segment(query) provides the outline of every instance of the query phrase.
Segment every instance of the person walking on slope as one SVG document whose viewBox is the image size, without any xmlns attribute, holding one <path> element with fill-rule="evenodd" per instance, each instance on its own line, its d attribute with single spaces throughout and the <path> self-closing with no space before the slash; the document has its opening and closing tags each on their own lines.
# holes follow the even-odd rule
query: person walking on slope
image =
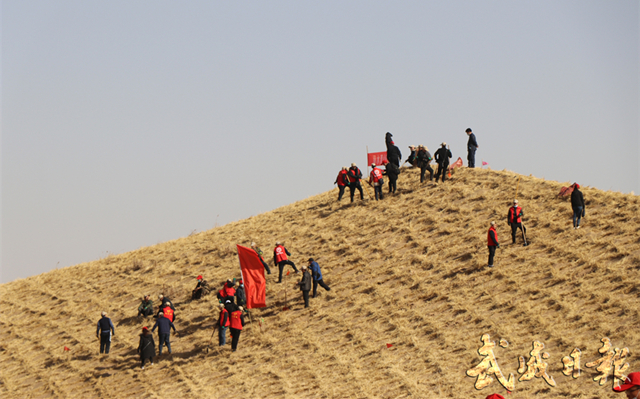
<svg viewBox="0 0 640 399">
<path fill-rule="evenodd" d="M 232 351 L 236 351 L 240 335 L 245 324 L 243 313 L 243 307 L 239 305 L 238 310 L 231 313 L 230 318 L 230 334 L 232 338 Z"/>
<path fill-rule="evenodd" d="M 251 244 L 251 248 L 255 251 L 264 267 L 267 272 L 267 274 L 271 274 L 270 269 L 267 264 L 262 257 L 263 253 L 254 241 Z"/>
<path fill-rule="evenodd" d="M 360 181 L 362 177 L 362 173 L 355 163 L 352 163 L 350 168 L 348 171 L 349 186 L 350 190 L 350 195 L 351 203 L 353 203 L 356 188 L 360 193 L 361 200 L 364 200 L 363 190 Z"/>
<path fill-rule="evenodd" d="M 141 365 L 141 369 L 144 369 L 144 367 L 146 360 L 149 360 L 151 365 L 153 365 L 153 359 L 155 355 L 155 345 L 152 334 L 149 332 L 148 327 L 142 327 L 142 332 L 140 336 L 139 345 L 136 352 L 140 355 Z"/>
<path fill-rule="evenodd" d="M 302 292 L 305 305 L 305 308 L 309 307 L 309 293 L 311 289 L 312 281 L 311 283 L 312 278 L 308 271 L 306 266 L 302 266 L 302 276 L 301 280 L 297 284 Z"/>
<path fill-rule="evenodd" d="M 111 337 L 115 335 L 115 328 L 110 318 L 107 317 L 107 313 L 103 311 L 101 314 L 101 318 L 97 324 L 97 330 L 96 334 L 100 341 L 100 354 L 104 353 L 109 355 L 111 341 Z"/>
<path fill-rule="evenodd" d="M 369 183 L 373 185 L 374 188 L 375 198 L 376 201 L 383 199 L 382 186 L 384 183 L 382 171 L 378 168 L 377 168 L 375 163 L 371 163 L 372 171 L 370 172 Z"/>
<path fill-rule="evenodd" d="M 388 176 L 389 180 L 389 193 L 395 193 L 397 188 L 397 180 L 400 173 L 400 168 L 394 164 L 390 163 L 385 159 L 382 164 L 386 167 L 382 174 Z"/>
<path fill-rule="evenodd" d="M 287 256 L 292 256 L 289 252 L 280 242 L 276 242 L 276 246 L 274 249 L 274 263 L 279 269 L 279 278 L 277 283 L 282 283 L 282 276 L 285 265 L 289 265 L 293 267 L 295 273 L 298 273 L 296 266 L 292 261 L 288 260 Z"/>
<path fill-rule="evenodd" d="M 432 181 L 434 172 L 430 165 L 432 158 L 429 152 L 427 147 L 422 144 L 418 146 L 417 163 L 421 170 L 420 180 L 421 184 L 425 179 L 425 172 L 428 170 L 430 173 L 430 181 Z"/>
<path fill-rule="evenodd" d="M 525 239 L 526 229 L 522 225 L 522 218 L 524 215 L 522 208 L 518 204 L 518 200 L 513 200 L 513 206 L 509 208 L 508 217 L 508 222 L 511 228 L 512 243 L 515 244 L 516 242 L 516 234 L 518 227 L 521 231 L 525 247 L 527 245 L 526 238 Z"/>
<path fill-rule="evenodd" d="M 138 308 L 138 317 L 145 317 L 153 315 L 153 303 L 150 299 L 150 295 L 145 295 L 141 303 Z"/>
<path fill-rule="evenodd" d="M 203 276 L 198 274 L 197 279 L 197 284 L 195 288 L 192 292 L 192 300 L 199 300 L 202 296 L 204 292 L 204 289 L 206 285 L 206 281 L 203 280 Z"/>
<path fill-rule="evenodd" d="M 410 154 L 405 162 L 406 164 L 407 162 L 413 167 L 417 166 L 417 157 L 416 159 L 417 154 L 416 147 L 412 145 L 411 145 L 409 146 L 408 146 L 410 150 Z"/>
<path fill-rule="evenodd" d="M 580 228 L 580 224 L 581 218 L 585 216 L 585 204 L 582 192 L 579 189 L 580 185 L 574 182 L 574 189 L 571 194 L 571 204 L 573 212 L 573 225 L 574 229 Z"/>
<path fill-rule="evenodd" d="M 172 352 L 170 344 L 170 333 L 172 328 L 177 335 L 177 332 L 174 325 L 168 318 L 164 317 L 164 313 L 160 313 L 158 318 L 151 331 L 153 332 L 158 327 L 159 347 L 159 356 L 162 355 L 163 344 L 166 344 L 169 354 L 173 353 Z"/>
<path fill-rule="evenodd" d="M 435 153 L 435 159 L 438 165 L 438 170 L 436 174 L 435 181 L 437 182 L 439 178 L 440 174 L 442 174 L 442 181 L 444 183 L 447 172 L 449 165 L 449 160 L 452 156 L 451 150 L 447 147 L 447 143 L 443 142 L 440 147 Z"/>
<path fill-rule="evenodd" d="M 339 190 L 338 201 L 340 201 L 344 194 L 346 186 L 349 185 L 348 170 L 346 167 L 342 167 L 342 168 L 338 175 L 334 184 L 337 184 Z"/>
<path fill-rule="evenodd" d="M 496 221 L 491 221 L 487 236 L 488 242 L 489 257 L 488 260 L 488 267 L 494 267 L 494 258 L 496 250 L 499 246 L 498 238 L 496 230 Z"/>
<path fill-rule="evenodd" d="M 322 287 L 327 291 L 330 291 L 330 287 L 325 283 L 324 284 L 322 273 L 320 267 L 317 262 L 315 262 L 313 258 L 309 258 L 308 260 L 311 273 L 313 280 L 313 292 L 312 297 L 315 298 L 317 294 L 317 288 L 319 284 Z"/>
<path fill-rule="evenodd" d="M 474 168 L 475 166 L 475 153 L 477 149 L 479 146 L 477 143 L 475 135 L 473 133 L 471 128 L 466 128 L 466 132 L 469 138 L 468 141 L 467 145 L 468 151 L 468 167 L 470 168 Z"/>
<path fill-rule="evenodd" d="M 402 157 L 400 150 L 395 144 L 392 138 L 392 134 L 388 131 L 385 136 L 385 142 L 387 149 L 387 159 L 390 163 L 394 164 L 400 168 L 400 161 Z"/>
<path fill-rule="evenodd" d="M 226 330 L 230 325 L 230 314 L 223 304 L 219 303 L 218 307 L 220 311 L 218 322 L 219 342 L 219 346 L 222 346 L 226 344 Z"/>
<path fill-rule="evenodd" d="M 175 321 L 175 309 L 172 304 L 172 303 L 168 301 L 166 302 L 165 302 L 161 305 L 158 314 L 158 318 L 160 314 L 164 314 L 164 317 L 170 320 L 171 322 Z"/>
</svg>

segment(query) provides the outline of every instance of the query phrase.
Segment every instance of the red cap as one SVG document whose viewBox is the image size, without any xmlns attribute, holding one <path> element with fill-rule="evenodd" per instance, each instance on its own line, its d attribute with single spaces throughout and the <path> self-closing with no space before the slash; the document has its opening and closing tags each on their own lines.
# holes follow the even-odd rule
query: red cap
<svg viewBox="0 0 640 399">
<path fill-rule="evenodd" d="M 389 163 L 387 160 L 383 160 L 385 161 L 382 161 L 382 165 L 385 165 Z"/>
<path fill-rule="evenodd" d="M 486 397 L 486 399 L 504 399 L 504 397 L 499 394 L 494 394 L 496 393 L 492 394 Z"/>
<path fill-rule="evenodd" d="M 634 386 L 640 386 L 640 372 L 631 372 L 626 378 L 623 385 L 613 387 L 613 390 L 617 392 L 622 392 L 627 390 L 633 387 Z"/>
<path fill-rule="evenodd" d="M 580 187 L 580 185 L 576 183 L 575 184 L 575 188 L 579 189 Z"/>
<path fill-rule="evenodd" d="M 149 328 L 145 326 L 141 329 L 143 329 L 143 331 L 147 331 L 148 329 Z"/>
<path fill-rule="evenodd" d="M 202 280 L 203 279 L 202 275 L 198 275 L 197 278 L 197 280 Z"/>
<path fill-rule="evenodd" d="M 239 281 L 239 284 L 243 284 L 243 280 L 241 278 Z"/>
</svg>

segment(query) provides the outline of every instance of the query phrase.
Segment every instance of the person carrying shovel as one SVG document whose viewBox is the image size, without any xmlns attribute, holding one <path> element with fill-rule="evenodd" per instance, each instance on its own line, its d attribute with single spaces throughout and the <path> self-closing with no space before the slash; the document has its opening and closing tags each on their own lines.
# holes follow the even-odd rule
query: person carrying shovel
<svg viewBox="0 0 640 399">
<path fill-rule="evenodd" d="M 516 233 L 518 228 L 521 230 L 524 243 L 524 246 L 527 246 L 526 233 L 526 228 L 522 224 L 522 218 L 524 215 L 522 208 L 518 204 L 518 200 L 513 200 L 513 206 L 509 208 L 508 215 L 508 223 L 511 228 L 512 243 L 515 244 L 516 242 Z"/>
</svg>

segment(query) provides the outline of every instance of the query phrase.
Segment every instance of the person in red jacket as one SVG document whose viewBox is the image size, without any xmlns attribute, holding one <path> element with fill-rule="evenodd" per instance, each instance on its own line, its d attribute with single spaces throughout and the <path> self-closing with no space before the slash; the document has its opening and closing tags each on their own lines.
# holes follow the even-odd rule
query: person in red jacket
<svg viewBox="0 0 640 399">
<path fill-rule="evenodd" d="M 231 313 L 230 318 L 230 332 L 232 339 L 232 351 L 236 351 L 239 339 L 239 337 L 245 323 L 243 315 L 243 307 L 239 306 L 237 310 Z"/>
<path fill-rule="evenodd" d="M 518 227 L 521 231 L 525 247 L 527 243 L 525 235 L 527 230 L 522 226 L 522 218 L 524 215 L 522 208 L 518 204 L 518 200 L 514 200 L 513 206 L 509 208 L 508 217 L 508 222 L 511 228 L 512 236 L 512 243 L 515 244 L 516 242 L 516 234 Z"/>
<path fill-rule="evenodd" d="M 220 310 L 220 313 L 218 321 L 219 339 L 219 346 L 222 346 L 226 344 L 226 330 L 230 325 L 230 321 L 229 312 L 226 310 L 224 305 L 220 303 L 218 306 Z"/>
<path fill-rule="evenodd" d="M 338 201 L 340 201 L 344 194 L 346 186 L 349 185 L 348 170 L 346 167 L 342 167 L 342 168 L 337 177 L 335 182 L 333 183 L 338 185 L 339 191 Z"/>
<path fill-rule="evenodd" d="M 219 300 L 224 302 L 224 299 L 228 297 L 234 297 L 235 295 L 235 283 L 230 279 L 229 278 L 225 284 L 224 284 L 222 289 L 218 292 L 217 296 Z"/>
<path fill-rule="evenodd" d="M 498 238 L 496 230 L 496 222 L 492 221 L 489 228 L 487 237 L 488 241 L 489 258 L 488 259 L 488 267 L 494 267 L 493 263 L 496 250 L 499 246 Z"/>
<path fill-rule="evenodd" d="M 360 181 L 362 177 L 362 173 L 355 163 L 351 163 L 351 167 L 348 171 L 348 175 L 350 192 L 350 197 L 352 204 L 353 202 L 356 188 L 360 193 L 361 200 L 364 200 L 364 196 L 362 187 Z"/>
<path fill-rule="evenodd" d="M 289 252 L 280 242 L 276 242 L 276 246 L 274 249 L 274 263 L 279 269 L 279 278 L 277 283 L 282 283 L 282 276 L 285 265 L 289 265 L 293 267 L 295 273 L 298 273 L 296 266 L 292 261 L 288 260 L 287 256 L 292 256 Z"/>
<path fill-rule="evenodd" d="M 377 168 L 375 163 L 371 163 L 372 169 L 370 173 L 369 184 L 374 186 L 375 199 L 376 201 L 383 199 L 382 186 L 384 183 L 382 171 L 378 168 Z"/>
</svg>

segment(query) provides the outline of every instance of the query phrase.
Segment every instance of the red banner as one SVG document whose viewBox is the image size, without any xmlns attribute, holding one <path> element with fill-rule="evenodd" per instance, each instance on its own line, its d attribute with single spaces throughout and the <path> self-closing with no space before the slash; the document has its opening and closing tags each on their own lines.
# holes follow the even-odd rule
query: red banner
<svg viewBox="0 0 640 399">
<path fill-rule="evenodd" d="M 247 301 L 246 305 L 247 309 L 266 307 L 266 280 L 264 274 L 264 267 L 257 254 L 253 249 L 237 245 L 238 254 Z"/>
<path fill-rule="evenodd" d="M 461 158 L 459 157 L 456 161 L 449 166 L 449 169 L 453 169 L 458 167 L 462 167 L 463 166 L 463 162 Z"/>
<path fill-rule="evenodd" d="M 369 153 L 367 155 L 367 166 L 371 166 L 372 163 L 375 163 L 377 165 L 382 165 L 383 161 L 387 161 L 387 155 L 386 150 L 385 152 Z"/>
</svg>

